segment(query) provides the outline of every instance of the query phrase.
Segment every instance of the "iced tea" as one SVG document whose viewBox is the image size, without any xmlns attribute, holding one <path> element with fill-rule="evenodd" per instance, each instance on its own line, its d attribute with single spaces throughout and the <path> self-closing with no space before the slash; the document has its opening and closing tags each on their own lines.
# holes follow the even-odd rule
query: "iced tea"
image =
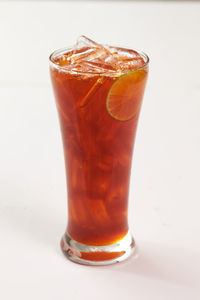
<svg viewBox="0 0 200 300">
<path fill-rule="evenodd" d="M 85 245 L 102 246 L 114 244 L 123 239 L 128 234 L 128 197 L 132 155 L 138 119 L 148 71 L 148 58 L 144 55 L 132 50 L 108 46 L 103 46 L 92 41 L 82 35 L 73 48 L 56 51 L 51 56 L 50 70 L 60 122 L 63 141 L 66 168 L 68 200 L 68 219 L 67 234 L 72 240 Z M 105 255 L 105 260 L 113 256 Z"/>
</svg>

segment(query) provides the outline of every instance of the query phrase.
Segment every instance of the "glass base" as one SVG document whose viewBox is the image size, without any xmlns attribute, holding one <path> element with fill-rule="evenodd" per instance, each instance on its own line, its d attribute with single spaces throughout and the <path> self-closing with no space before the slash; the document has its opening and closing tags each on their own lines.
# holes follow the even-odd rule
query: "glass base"
<svg viewBox="0 0 200 300">
<path fill-rule="evenodd" d="M 66 233 L 64 235 L 61 241 L 61 248 L 66 257 L 72 261 L 80 264 L 89 265 L 107 265 L 115 263 L 120 262 L 126 259 L 134 252 L 135 248 L 135 242 L 129 231 L 124 238 L 117 242 L 113 244 L 102 246 L 98 246 L 86 245 L 78 242 L 74 240 Z"/>
</svg>

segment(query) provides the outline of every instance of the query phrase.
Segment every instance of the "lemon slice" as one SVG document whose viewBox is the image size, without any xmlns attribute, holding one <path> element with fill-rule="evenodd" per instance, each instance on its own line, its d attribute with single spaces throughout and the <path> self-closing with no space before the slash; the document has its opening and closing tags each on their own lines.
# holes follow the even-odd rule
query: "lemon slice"
<svg viewBox="0 0 200 300">
<path fill-rule="evenodd" d="M 107 96 L 106 103 L 106 107 L 108 112 L 110 116 L 119 121 L 127 121 L 131 119 L 139 112 L 143 96 L 147 76 L 147 72 L 144 70 L 132 70 L 121 76 L 115 80 L 110 89 Z"/>
</svg>

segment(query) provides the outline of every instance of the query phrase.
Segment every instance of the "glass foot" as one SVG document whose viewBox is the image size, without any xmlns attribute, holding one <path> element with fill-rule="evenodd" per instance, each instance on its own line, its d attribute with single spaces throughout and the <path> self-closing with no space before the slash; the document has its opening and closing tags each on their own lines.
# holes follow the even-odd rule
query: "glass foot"
<svg viewBox="0 0 200 300">
<path fill-rule="evenodd" d="M 102 246 L 98 246 L 86 245 L 78 242 L 74 240 L 66 233 L 64 235 L 61 241 L 61 248 L 66 257 L 72 261 L 80 264 L 89 265 L 107 265 L 116 263 L 122 261 L 126 259 L 134 252 L 135 248 L 135 242 L 129 231 L 124 238 L 117 242 L 113 244 Z"/>
</svg>

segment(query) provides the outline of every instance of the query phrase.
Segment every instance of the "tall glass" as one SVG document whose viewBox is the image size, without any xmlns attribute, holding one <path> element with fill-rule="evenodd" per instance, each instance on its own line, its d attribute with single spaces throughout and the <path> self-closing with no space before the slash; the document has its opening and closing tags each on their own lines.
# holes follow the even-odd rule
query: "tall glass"
<svg viewBox="0 0 200 300">
<path fill-rule="evenodd" d="M 114 48 L 105 48 L 97 43 L 95 51 L 110 51 L 98 61 L 89 60 L 87 56 L 92 47 L 90 45 L 84 48 L 75 49 L 71 48 L 58 50 L 50 55 L 50 70 L 62 134 L 66 169 L 68 200 L 68 223 L 66 231 L 61 241 L 61 247 L 66 256 L 71 260 L 82 264 L 95 265 L 105 265 L 124 260 L 134 251 L 135 243 L 129 230 L 128 223 L 128 200 L 132 155 L 138 119 L 148 71 L 148 57 L 143 53 L 135 52 L 141 60 L 132 70 L 128 62 L 124 68 L 117 69 Z M 116 48 L 120 58 L 125 65 L 125 49 Z M 108 55 L 112 55 L 110 65 L 105 64 Z M 127 63 L 130 58 L 127 54 Z M 128 53 L 133 50 L 127 50 Z"/>
</svg>

